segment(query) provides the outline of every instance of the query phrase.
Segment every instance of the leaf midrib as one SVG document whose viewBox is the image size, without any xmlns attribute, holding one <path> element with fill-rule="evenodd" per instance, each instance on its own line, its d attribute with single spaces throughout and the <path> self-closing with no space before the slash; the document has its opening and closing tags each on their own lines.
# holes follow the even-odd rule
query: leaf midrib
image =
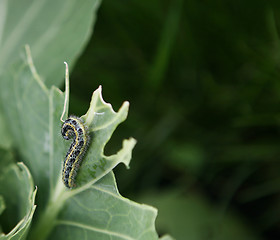
<svg viewBox="0 0 280 240">
<path fill-rule="evenodd" d="M 127 235 L 122 234 L 115 232 L 103 229 L 93 227 L 85 224 L 81 224 L 77 222 L 71 221 L 59 220 L 55 223 L 57 223 L 57 225 L 66 225 L 70 226 L 77 227 L 85 229 L 92 231 L 106 234 L 110 236 L 114 236 L 119 237 L 126 240 L 136 240 L 136 239 L 131 237 Z"/>
</svg>

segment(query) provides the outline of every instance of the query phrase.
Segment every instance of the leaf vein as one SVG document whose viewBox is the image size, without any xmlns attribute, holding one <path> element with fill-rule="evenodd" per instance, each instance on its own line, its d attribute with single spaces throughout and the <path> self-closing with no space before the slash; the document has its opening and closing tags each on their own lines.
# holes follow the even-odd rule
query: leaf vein
<svg viewBox="0 0 280 240">
<path fill-rule="evenodd" d="M 109 235 L 111 238 L 111 236 L 115 236 L 123 239 L 130 240 L 134 240 L 136 239 L 129 236 L 119 233 L 103 229 L 98 228 L 84 224 L 78 223 L 79 222 L 70 221 L 60 220 L 56 222 L 58 223 L 57 224 L 72 226 L 81 228 L 96 232 L 103 233 Z"/>
</svg>

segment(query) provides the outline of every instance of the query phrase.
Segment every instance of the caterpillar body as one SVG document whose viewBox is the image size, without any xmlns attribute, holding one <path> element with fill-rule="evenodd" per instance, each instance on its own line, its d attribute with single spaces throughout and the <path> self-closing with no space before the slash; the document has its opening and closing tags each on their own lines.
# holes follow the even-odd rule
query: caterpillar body
<svg viewBox="0 0 280 240">
<path fill-rule="evenodd" d="M 71 116 L 63 122 L 62 126 L 61 133 L 64 139 L 68 140 L 73 139 L 73 140 L 64 160 L 62 174 L 62 179 L 66 187 L 71 188 L 75 187 L 75 180 L 80 164 L 87 149 L 90 139 L 87 128 L 84 123 L 82 119 L 75 116 Z"/>
</svg>

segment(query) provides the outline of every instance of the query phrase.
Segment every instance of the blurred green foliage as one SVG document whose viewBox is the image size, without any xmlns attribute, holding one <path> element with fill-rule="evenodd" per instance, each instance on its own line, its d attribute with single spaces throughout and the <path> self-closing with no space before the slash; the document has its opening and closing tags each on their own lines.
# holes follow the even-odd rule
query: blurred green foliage
<svg viewBox="0 0 280 240">
<path fill-rule="evenodd" d="M 254 1 L 202 1 L 164 0 L 142 1 L 104 1 L 99 11 L 97 24 L 92 38 L 76 65 L 71 75 L 71 112 L 80 115 L 85 113 L 92 90 L 102 84 L 104 99 L 119 107 L 124 100 L 128 100 L 131 104 L 128 121 L 118 129 L 107 149 L 108 154 L 117 150 L 119 139 L 132 135 L 138 140 L 130 171 L 124 171 L 124 167 L 118 167 L 117 176 L 121 192 L 136 200 L 145 199 L 159 208 L 159 212 L 165 212 L 178 203 L 165 204 L 159 200 L 175 189 L 179 192 L 178 199 L 180 206 L 184 206 L 182 198 L 186 200 L 186 211 L 182 210 L 182 215 L 188 216 L 188 195 L 194 203 L 196 198 L 214 210 L 197 212 L 201 218 L 210 219 L 213 214 L 222 216 L 218 226 L 231 223 L 222 220 L 233 212 L 237 213 L 239 223 L 249 231 L 254 232 L 252 239 L 280 239 L 280 166 L 279 162 L 280 150 L 280 45 L 279 37 L 280 23 L 280 1 Z M 184 217 L 178 218 L 178 224 L 167 222 L 159 213 L 158 229 L 169 233 L 178 239 L 223 239 L 213 235 L 187 236 L 188 230 L 183 228 Z M 244 235 L 234 239 L 250 239 Z M 156 197 L 146 198 L 153 191 Z M 239 232 L 236 228 L 232 227 L 232 232 Z M 193 227 L 202 231 L 204 227 Z"/>
</svg>

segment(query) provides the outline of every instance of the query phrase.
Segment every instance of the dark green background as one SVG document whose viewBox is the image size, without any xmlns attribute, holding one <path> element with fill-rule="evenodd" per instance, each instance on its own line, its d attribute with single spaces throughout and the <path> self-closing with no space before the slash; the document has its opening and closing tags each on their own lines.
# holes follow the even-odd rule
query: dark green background
<svg viewBox="0 0 280 240">
<path fill-rule="evenodd" d="M 280 60 L 280 42 L 278 33 L 280 29 L 280 1 L 224 1 L 220 0 L 208 1 L 183 0 L 123 1 L 104 0 L 99 11 L 94 33 L 84 52 L 80 57 L 71 75 L 71 113 L 82 116 L 87 110 L 92 92 L 102 84 L 104 99 L 117 110 L 125 99 L 131 103 L 128 120 L 120 126 L 106 149 L 107 153 L 115 152 L 121 147 L 121 139 L 132 136 L 138 140 L 129 172 L 122 166 L 118 167 L 116 172 L 119 189 L 123 195 L 140 202 L 142 200 L 159 208 L 158 229 L 160 234 L 168 232 L 178 239 L 196 239 L 184 235 L 184 217 L 188 215 L 188 210 L 178 218 L 164 218 L 164 213 L 172 210 L 178 198 L 188 201 L 189 197 L 198 196 L 225 219 L 230 211 L 238 215 L 237 221 L 246 229 L 261 239 L 280 239 Z M 163 196 L 170 196 L 176 191 L 174 205 L 162 204 Z M 207 234 L 197 239 L 217 239 L 215 234 Z"/>
</svg>

